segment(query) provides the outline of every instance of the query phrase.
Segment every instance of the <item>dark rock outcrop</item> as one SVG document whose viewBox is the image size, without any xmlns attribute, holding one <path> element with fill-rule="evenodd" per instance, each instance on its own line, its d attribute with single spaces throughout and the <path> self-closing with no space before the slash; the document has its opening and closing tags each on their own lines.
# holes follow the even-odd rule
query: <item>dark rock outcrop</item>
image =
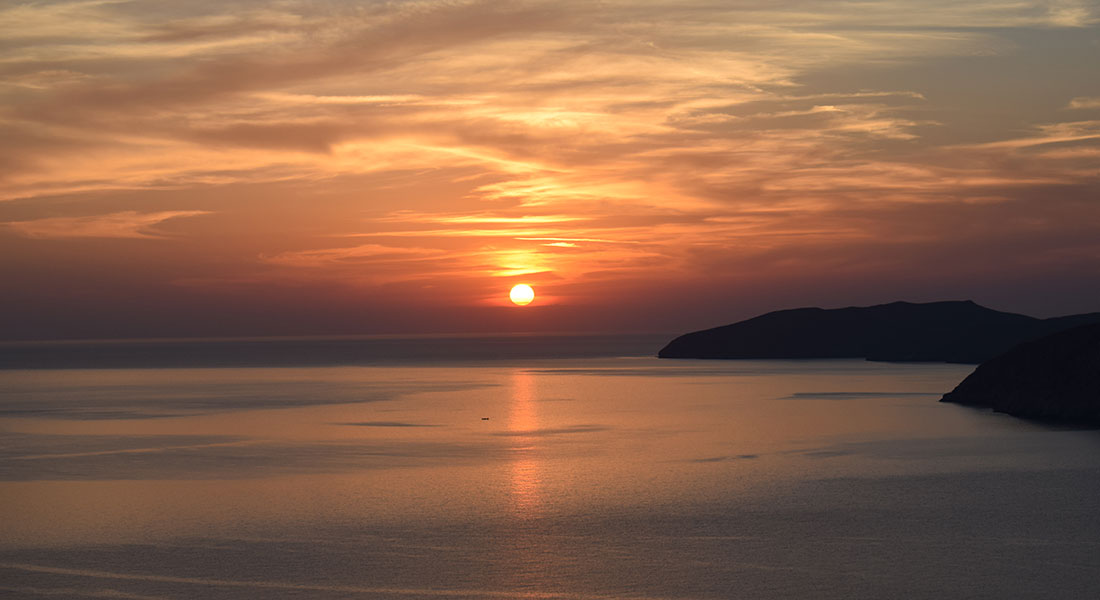
<svg viewBox="0 0 1100 600">
<path fill-rule="evenodd" d="M 1023 342 L 1080 324 L 1100 322 L 1100 312 L 1045 320 L 986 308 L 969 301 L 918 303 L 901 302 L 874 306 L 836 309 L 804 308 L 774 312 L 726 326 L 686 334 L 673 340 L 658 353 L 661 358 L 752 359 L 794 358 L 864 358 L 883 361 L 937 361 L 963 363 L 981 363 Z"/>
<path fill-rule="evenodd" d="M 991 408 L 995 411 L 1027 418 L 1100 425 L 1100 324 L 1081 326 L 1026 343 L 982 364 L 950 393 L 944 395 L 940 401 Z"/>
</svg>

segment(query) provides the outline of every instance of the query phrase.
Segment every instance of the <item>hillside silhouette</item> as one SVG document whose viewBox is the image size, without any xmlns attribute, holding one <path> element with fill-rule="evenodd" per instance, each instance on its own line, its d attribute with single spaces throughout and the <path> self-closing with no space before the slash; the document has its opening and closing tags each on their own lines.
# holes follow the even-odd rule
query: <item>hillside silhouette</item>
<svg viewBox="0 0 1100 600">
<path fill-rule="evenodd" d="M 777 311 L 728 325 L 685 334 L 671 341 L 658 354 L 659 358 L 756 359 L 862 358 L 878 361 L 928 361 L 977 364 L 999 355 L 1021 343 L 1084 324 L 1100 323 L 1100 312 L 1043 319 L 993 310 L 969 301 L 914 303 L 900 301 L 881 305 L 835 309 L 805 308 Z"/>
<path fill-rule="evenodd" d="M 1022 344 L 999 356 L 983 363 L 952 391 L 944 395 L 941 401 L 967 405 L 988 407 L 996 411 L 1027 418 L 1078 422 L 1095 424 L 1100 423 L 1100 323 L 1077 327 Z"/>
</svg>

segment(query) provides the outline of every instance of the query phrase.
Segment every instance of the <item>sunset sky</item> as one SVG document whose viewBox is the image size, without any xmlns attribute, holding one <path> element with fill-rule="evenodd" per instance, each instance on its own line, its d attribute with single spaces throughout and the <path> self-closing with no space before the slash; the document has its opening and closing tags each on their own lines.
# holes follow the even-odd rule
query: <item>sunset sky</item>
<svg viewBox="0 0 1100 600">
<path fill-rule="evenodd" d="M 1100 310 L 1100 2 L 1068 0 L 960 1 L 955 0 L 551 2 L 467 1 L 8 1 L 0 12 L 0 339 L 26 339 L 512 331 L 680 331 L 724 324 L 779 308 L 961 299 L 1037 317 Z M 529 307 L 511 306 L 507 290 L 523 281 L 538 294 Z"/>
</svg>

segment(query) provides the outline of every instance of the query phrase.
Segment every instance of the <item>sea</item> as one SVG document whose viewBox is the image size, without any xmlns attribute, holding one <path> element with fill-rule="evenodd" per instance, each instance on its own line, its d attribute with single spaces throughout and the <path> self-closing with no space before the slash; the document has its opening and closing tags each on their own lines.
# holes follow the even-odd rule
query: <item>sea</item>
<svg viewBox="0 0 1100 600">
<path fill-rule="evenodd" d="M 660 360 L 654 354 L 672 335 L 534 335 L 0 343 L 0 597 L 8 599 L 75 598 L 158 599 L 484 599 L 591 600 L 1100 598 L 1100 431 L 1059 427 L 937 401 L 974 369 L 972 365 L 824 360 Z"/>
</svg>

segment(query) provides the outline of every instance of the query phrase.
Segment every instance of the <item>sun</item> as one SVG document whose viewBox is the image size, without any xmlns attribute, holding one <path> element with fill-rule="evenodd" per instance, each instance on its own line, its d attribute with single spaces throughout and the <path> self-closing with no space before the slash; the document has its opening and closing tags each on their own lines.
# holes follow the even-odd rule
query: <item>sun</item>
<svg viewBox="0 0 1100 600">
<path fill-rule="evenodd" d="M 514 304 L 522 306 L 529 304 L 533 301 L 535 295 L 532 287 L 526 284 L 518 284 L 512 287 L 509 295 L 510 299 Z"/>
</svg>

